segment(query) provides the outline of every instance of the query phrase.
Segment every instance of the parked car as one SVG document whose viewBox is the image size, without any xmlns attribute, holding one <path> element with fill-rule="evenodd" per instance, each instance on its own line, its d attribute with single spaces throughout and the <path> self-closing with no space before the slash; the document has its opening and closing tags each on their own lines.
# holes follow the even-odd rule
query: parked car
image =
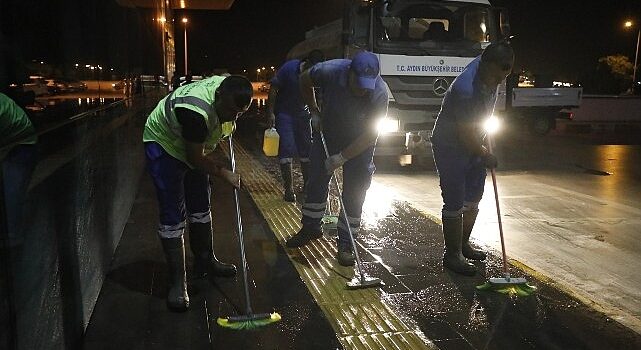
<svg viewBox="0 0 641 350">
<path fill-rule="evenodd" d="M 112 83 L 112 88 L 115 90 L 123 90 L 123 87 L 124 89 L 126 83 L 125 80 L 121 80 L 114 83 Z"/>
<path fill-rule="evenodd" d="M 87 90 L 87 84 L 81 81 L 67 78 L 61 79 L 63 81 L 67 84 L 69 91 L 82 91 Z"/>
<path fill-rule="evenodd" d="M 187 83 L 186 76 L 181 76 L 179 79 L 179 85 L 182 86 L 187 84 L 193 82 L 199 81 L 204 79 L 204 77 L 200 75 L 193 75 L 192 77 L 191 75 L 191 80 L 188 82 Z"/>
<path fill-rule="evenodd" d="M 166 87 L 168 86 L 167 82 L 166 77 L 162 76 L 146 75 L 141 75 L 140 78 L 141 84 L 145 86 L 160 87 Z"/>
<path fill-rule="evenodd" d="M 46 79 L 47 87 L 49 91 L 50 94 L 52 94 L 68 92 L 69 90 L 67 83 L 62 80 L 53 78 L 55 79 Z"/>
<path fill-rule="evenodd" d="M 49 89 L 46 81 L 44 77 L 40 76 L 30 76 L 29 78 L 30 80 L 22 86 L 23 91 L 27 92 L 32 90 L 35 96 L 40 96 L 49 94 Z"/>
</svg>

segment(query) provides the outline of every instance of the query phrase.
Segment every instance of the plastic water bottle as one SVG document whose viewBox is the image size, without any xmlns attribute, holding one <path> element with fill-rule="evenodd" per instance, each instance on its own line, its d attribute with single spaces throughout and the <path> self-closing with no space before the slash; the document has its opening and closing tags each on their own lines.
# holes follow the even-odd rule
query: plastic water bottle
<svg viewBox="0 0 641 350">
<path fill-rule="evenodd" d="M 263 144 L 263 150 L 266 156 L 277 156 L 279 147 L 279 135 L 275 128 L 265 129 Z"/>
</svg>

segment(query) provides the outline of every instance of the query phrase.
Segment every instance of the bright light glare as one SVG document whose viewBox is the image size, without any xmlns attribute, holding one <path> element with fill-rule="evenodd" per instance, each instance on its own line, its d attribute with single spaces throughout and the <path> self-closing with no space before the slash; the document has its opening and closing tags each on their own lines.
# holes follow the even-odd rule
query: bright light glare
<svg viewBox="0 0 641 350">
<path fill-rule="evenodd" d="M 385 117 L 379 120 L 377 124 L 377 129 L 379 133 L 379 134 L 383 134 L 388 133 L 397 132 L 399 128 L 399 122 L 397 119 L 393 119 Z"/>
<path fill-rule="evenodd" d="M 496 116 L 492 115 L 486 120 L 484 124 L 484 128 L 487 133 L 491 135 L 496 133 L 500 128 L 500 121 Z"/>
<path fill-rule="evenodd" d="M 632 21 L 626 21 L 624 25 L 626 28 L 632 27 L 633 24 Z"/>
<path fill-rule="evenodd" d="M 483 33 L 486 33 L 487 32 L 487 28 L 485 23 L 481 23 L 480 27 Z"/>
<path fill-rule="evenodd" d="M 365 227 L 378 227 L 379 221 L 389 216 L 393 210 L 393 203 L 394 199 L 397 195 L 394 189 L 380 183 L 373 181 L 367 193 L 366 199 L 363 206 L 362 212 L 363 220 L 362 225 Z"/>
</svg>

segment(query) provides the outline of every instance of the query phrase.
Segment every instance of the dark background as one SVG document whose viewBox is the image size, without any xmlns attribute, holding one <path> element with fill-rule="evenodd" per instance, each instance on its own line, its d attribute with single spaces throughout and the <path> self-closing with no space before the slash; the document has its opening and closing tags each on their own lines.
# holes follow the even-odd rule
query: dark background
<svg viewBox="0 0 641 350">
<path fill-rule="evenodd" d="M 161 41 L 160 32 L 151 9 L 133 9 L 121 7 L 113 0 L 66 0 L 62 1 L 22 0 L 0 0 L 2 11 L 0 15 L 0 46 L 3 52 L 0 64 L 9 80 L 15 79 L 31 65 L 41 61 L 51 65 L 63 74 L 73 73 L 73 64 L 99 64 L 106 68 L 114 68 L 115 74 L 136 73 L 158 74 L 161 70 Z M 623 26 L 624 19 L 631 18 L 637 20 L 641 17 L 641 1 L 631 0 L 592 3 L 583 1 L 520 0 L 515 1 L 491 1 L 495 6 L 505 6 L 509 9 L 517 57 L 516 68 L 570 80 L 576 79 L 584 72 L 595 68 L 599 57 L 614 54 L 623 54 L 634 60 L 637 28 L 625 30 Z M 279 66 L 292 46 L 303 39 L 305 31 L 341 16 L 342 0 L 236 0 L 230 11 L 176 11 L 177 22 L 184 15 L 189 18 L 188 32 L 190 69 L 194 74 L 219 68 L 226 68 L 233 72 L 255 72 L 257 67 Z M 183 59 L 183 27 L 180 23 L 175 26 L 177 71 L 181 70 Z"/>
</svg>

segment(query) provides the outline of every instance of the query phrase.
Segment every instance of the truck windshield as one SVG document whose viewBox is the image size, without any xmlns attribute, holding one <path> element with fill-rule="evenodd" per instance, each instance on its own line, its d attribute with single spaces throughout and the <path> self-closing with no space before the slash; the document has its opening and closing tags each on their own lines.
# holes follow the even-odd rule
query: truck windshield
<svg viewBox="0 0 641 350">
<path fill-rule="evenodd" d="M 380 53 L 449 55 L 466 56 L 476 56 L 494 37 L 496 32 L 489 7 L 481 4 L 473 3 L 446 1 L 415 1 L 409 0 L 389 2 L 378 8 L 376 17 L 374 21 L 376 28 L 376 47 Z"/>
</svg>

